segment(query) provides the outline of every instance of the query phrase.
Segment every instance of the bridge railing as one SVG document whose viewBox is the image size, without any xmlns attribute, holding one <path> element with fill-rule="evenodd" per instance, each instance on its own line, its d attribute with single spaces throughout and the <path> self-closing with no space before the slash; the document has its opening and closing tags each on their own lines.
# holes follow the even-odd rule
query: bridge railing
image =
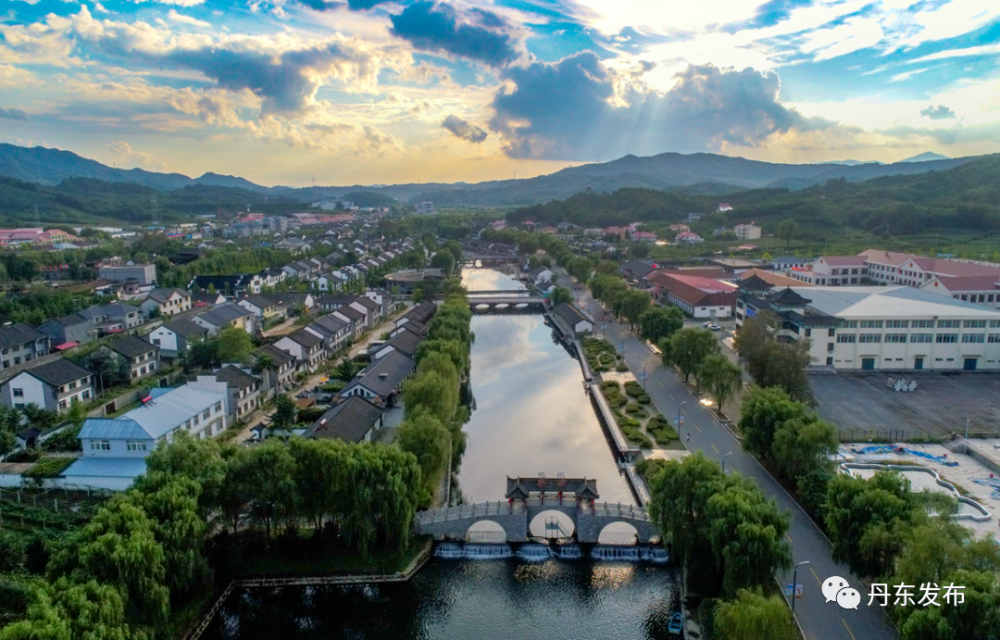
<svg viewBox="0 0 1000 640">
<path fill-rule="evenodd" d="M 523 513 L 523 508 L 520 503 L 511 504 L 501 501 L 497 501 L 435 509 L 419 512 L 415 516 L 416 523 L 422 525 L 446 522 L 457 520 L 470 519 Z M 581 511 L 581 515 L 589 515 L 597 517 L 606 517 L 649 522 L 649 515 L 644 507 L 625 504 L 604 502 L 594 504 L 593 508 L 587 506 Z M 537 503 L 528 506 L 537 506 Z M 554 501 L 553 506 L 558 504 Z"/>
<path fill-rule="evenodd" d="M 601 517 L 610 517 L 628 519 L 642 521 L 649 521 L 649 516 L 645 508 L 632 505 L 627 505 L 608 503 L 596 503 L 590 515 Z"/>
<path fill-rule="evenodd" d="M 416 513 L 415 519 L 418 524 L 427 524 L 445 522 L 463 519 L 508 515 L 512 513 L 512 506 L 505 502 L 498 501 L 433 509 Z M 519 505 L 513 508 L 513 513 L 523 513 Z"/>
</svg>

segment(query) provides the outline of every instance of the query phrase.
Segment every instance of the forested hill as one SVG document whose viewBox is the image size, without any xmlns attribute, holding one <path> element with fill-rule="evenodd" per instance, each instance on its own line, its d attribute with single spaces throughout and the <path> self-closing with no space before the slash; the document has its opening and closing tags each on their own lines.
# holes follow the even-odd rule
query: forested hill
<svg viewBox="0 0 1000 640">
<path fill-rule="evenodd" d="M 303 204 L 293 199 L 277 197 L 237 188 L 202 185 L 194 185 L 170 191 L 161 191 L 142 185 L 85 178 L 68 179 L 55 186 L 48 186 L 0 177 L 0 225 L 16 227 L 44 223 L 64 223 L 111 224 L 125 222 L 143 224 L 160 223 L 183 220 L 201 214 L 232 213 L 245 211 L 249 204 L 256 212 L 273 213 L 288 213 L 300 210 Z"/>
<path fill-rule="evenodd" d="M 693 195 L 644 189 L 624 189 L 608 194 L 585 192 L 561 201 L 521 208 L 508 214 L 508 220 L 515 223 L 527 220 L 551 224 L 566 221 L 586 227 L 617 225 L 638 221 L 669 224 L 685 221 L 689 212 L 712 213 L 698 222 L 698 227 L 707 229 L 754 221 L 771 232 L 779 220 L 790 218 L 797 220 L 803 237 L 823 238 L 849 227 L 876 231 L 884 229 L 895 234 L 916 233 L 928 228 L 955 228 L 981 230 L 1000 230 L 1000 156 L 987 156 L 947 170 L 914 175 L 885 177 L 854 183 L 839 178 L 804 190 L 766 189 L 740 191 L 722 197 Z M 734 209 L 724 213 L 715 212 L 720 201 L 728 202 Z"/>
<path fill-rule="evenodd" d="M 551 174 L 527 179 L 491 181 L 473 184 L 459 183 L 402 184 L 371 186 L 265 187 L 239 177 L 207 173 L 195 179 L 178 173 L 159 173 L 135 169 L 117 169 L 63 150 L 0 144 L 0 175 L 52 187 L 70 178 L 88 178 L 117 183 L 131 183 L 166 191 L 198 186 L 233 188 L 306 202 L 329 199 L 362 200 L 357 193 L 364 193 L 369 203 L 376 194 L 383 198 L 378 203 L 432 201 L 438 207 L 500 207 L 519 206 L 565 198 L 587 190 L 609 193 L 623 188 L 636 187 L 662 190 L 683 188 L 686 192 L 715 193 L 743 188 L 776 188 L 801 189 L 837 178 L 860 181 L 882 176 L 915 174 L 956 167 L 974 158 L 943 159 L 921 162 L 873 163 L 850 166 L 839 164 L 789 164 L 765 162 L 707 153 L 686 154 L 664 153 L 647 157 L 627 156 L 607 162 L 570 167 Z"/>
</svg>

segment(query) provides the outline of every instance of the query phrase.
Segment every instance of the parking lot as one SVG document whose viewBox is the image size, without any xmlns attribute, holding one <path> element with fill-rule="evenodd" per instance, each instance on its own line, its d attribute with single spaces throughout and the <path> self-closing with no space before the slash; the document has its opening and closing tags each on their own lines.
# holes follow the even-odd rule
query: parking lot
<svg viewBox="0 0 1000 640">
<path fill-rule="evenodd" d="M 939 437 L 951 432 L 964 432 L 968 419 L 972 432 L 1000 432 L 1000 373 L 966 373 L 960 372 L 938 373 L 906 373 L 852 372 L 833 374 L 811 374 L 810 381 L 818 405 L 816 409 L 821 417 L 840 428 L 842 439 L 862 439 L 873 438 L 897 440 L 927 437 Z M 917 381 L 917 389 L 912 392 L 898 392 L 886 385 L 890 377 Z"/>
</svg>

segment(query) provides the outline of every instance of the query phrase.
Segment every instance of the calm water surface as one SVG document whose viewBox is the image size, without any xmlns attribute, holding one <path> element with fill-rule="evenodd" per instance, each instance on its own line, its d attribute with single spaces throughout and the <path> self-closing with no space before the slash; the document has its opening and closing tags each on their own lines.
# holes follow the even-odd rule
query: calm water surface
<svg viewBox="0 0 1000 640">
<path fill-rule="evenodd" d="M 668 638 L 665 628 L 676 605 L 674 592 L 676 572 L 668 567 L 639 563 L 550 560 L 532 565 L 515 558 L 489 561 L 443 560 L 434 558 L 408 583 L 347 587 L 248 589 L 234 591 L 203 637 L 207 640 L 281 639 L 300 640 L 347 638 L 354 640 L 600 640 Z M 597 478 L 602 500 L 632 504 L 633 498 L 618 471 L 592 407 L 584 394 L 579 364 L 554 340 L 541 315 L 474 315 L 471 381 L 477 406 L 465 428 L 469 436 L 456 487 L 471 502 L 503 499 L 506 475 L 536 476 L 538 472 Z M 520 285 L 511 277 L 488 269 L 465 270 L 466 287 L 482 290 L 510 289 Z"/>
<path fill-rule="evenodd" d="M 540 564 L 527 564 L 516 560 L 452 562 L 434 559 L 407 583 L 345 587 L 250 589 L 235 591 L 203 637 L 215 640 L 279 639 L 283 640 L 344 639 L 361 640 L 619 640 L 667 638 L 666 625 L 675 608 L 674 573 L 668 569 L 641 564 L 600 563 L 587 560 L 565 562 L 554 560 Z"/>
</svg>

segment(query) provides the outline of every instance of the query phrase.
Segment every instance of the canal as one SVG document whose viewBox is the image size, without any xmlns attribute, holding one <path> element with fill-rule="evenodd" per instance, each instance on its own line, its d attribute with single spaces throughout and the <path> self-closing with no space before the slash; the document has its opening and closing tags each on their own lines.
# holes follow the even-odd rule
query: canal
<svg viewBox="0 0 1000 640">
<path fill-rule="evenodd" d="M 516 553 L 500 545 L 473 545 L 483 552 L 470 554 L 468 544 L 464 556 L 494 559 L 460 559 L 432 558 L 409 582 L 341 587 L 246 588 L 234 590 L 202 638 L 206 640 L 246 640 L 264 638 L 303 640 L 349 638 L 353 640 L 526 640 L 540 638 L 551 640 L 666 639 L 670 615 L 677 610 L 676 572 L 671 566 L 642 561 L 595 559 L 577 551 L 577 559 L 550 558 L 548 552 L 528 554 L 524 546 Z M 455 487 L 468 502 L 503 500 L 506 476 L 536 476 L 539 472 L 596 478 L 601 500 L 634 504 L 629 488 L 620 475 L 600 425 L 583 389 L 580 365 L 558 342 L 539 314 L 500 313 L 474 315 L 471 382 L 476 407 L 464 428 L 469 438 Z M 499 290 L 521 287 L 513 277 L 492 270 L 476 269 L 464 271 L 464 282 L 470 290 Z M 591 555 L 601 558 L 621 557 L 595 549 Z"/>
<path fill-rule="evenodd" d="M 601 426 L 585 390 L 579 362 L 558 342 L 556 335 L 541 314 L 499 312 L 495 314 L 475 314 L 471 322 L 476 341 L 472 344 L 470 377 L 475 409 L 464 429 L 467 435 L 467 447 L 459 470 L 457 488 L 467 503 L 503 500 L 506 477 L 536 477 L 540 472 L 553 479 L 561 472 L 567 477 L 596 478 L 601 501 L 635 504 L 626 480 L 621 476 Z M 465 269 L 463 281 L 470 291 L 523 288 L 513 277 L 488 269 Z"/>
</svg>

